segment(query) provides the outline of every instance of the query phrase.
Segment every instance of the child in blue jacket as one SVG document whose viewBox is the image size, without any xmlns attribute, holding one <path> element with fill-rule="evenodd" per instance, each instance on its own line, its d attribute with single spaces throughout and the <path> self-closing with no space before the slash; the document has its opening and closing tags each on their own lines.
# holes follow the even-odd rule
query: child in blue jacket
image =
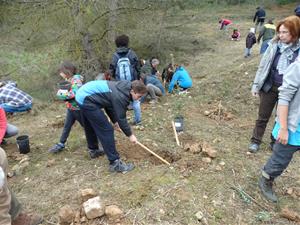
<svg viewBox="0 0 300 225">
<path fill-rule="evenodd" d="M 183 91 L 191 87 L 192 87 L 192 80 L 189 74 L 184 68 L 185 67 L 181 66 L 175 65 L 176 68 L 171 81 L 169 85 L 168 92 L 171 93 L 172 93 L 173 90 L 175 85 L 178 84 L 182 91 Z M 170 67 L 169 70 L 172 70 Z"/>
</svg>

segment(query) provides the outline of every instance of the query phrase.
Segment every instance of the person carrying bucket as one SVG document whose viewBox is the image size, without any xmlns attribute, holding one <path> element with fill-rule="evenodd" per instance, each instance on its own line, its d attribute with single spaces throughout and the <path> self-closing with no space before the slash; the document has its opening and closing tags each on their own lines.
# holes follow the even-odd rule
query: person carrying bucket
<svg viewBox="0 0 300 225">
<path fill-rule="evenodd" d="M 68 61 L 64 61 L 61 65 L 59 71 L 59 75 L 67 82 L 60 83 L 60 87 L 57 93 L 57 97 L 61 100 L 65 101 L 67 107 L 66 116 L 62 133 L 60 139 L 60 141 L 48 150 L 51 153 L 57 153 L 61 151 L 65 148 L 65 144 L 70 133 L 72 127 L 76 120 L 79 122 L 82 127 L 83 125 L 80 113 L 80 109 L 75 100 L 75 95 L 80 87 L 83 85 L 83 77 L 77 73 L 77 69 L 74 64 Z M 99 146 L 94 148 L 88 148 L 90 158 L 96 158 L 104 154 L 104 150 Z"/>
</svg>

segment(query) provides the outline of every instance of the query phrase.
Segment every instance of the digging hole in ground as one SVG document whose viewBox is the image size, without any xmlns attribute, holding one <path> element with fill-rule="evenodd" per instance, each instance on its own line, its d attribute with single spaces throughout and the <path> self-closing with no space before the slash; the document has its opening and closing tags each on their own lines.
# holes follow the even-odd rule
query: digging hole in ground
<svg viewBox="0 0 300 225">
<path fill-rule="evenodd" d="M 162 161 L 137 144 L 133 144 L 129 142 L 117 142 L 116 145 L 117 149 L 121 156 L 122 157 L 134 162 L 141 162 L 148 161 L 152 164 L 157 165 L 164 164 Z M 145 145 L 146 146 L 152 151 L 170 163 L 173 163 L 181 159 L 181 155 L 178 153 L 171 152 L 167 150 L 163 149 L 161 149 L 153 148 L 153 146 Z"/>
</svg>

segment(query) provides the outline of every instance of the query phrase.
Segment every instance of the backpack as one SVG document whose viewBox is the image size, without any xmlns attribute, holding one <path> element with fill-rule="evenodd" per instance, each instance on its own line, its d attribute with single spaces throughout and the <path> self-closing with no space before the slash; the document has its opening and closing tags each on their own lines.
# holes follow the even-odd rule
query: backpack
<svg viewBox="0 0 300 225">
<path fill-rule="evenodd" d="M 116 73 L 116 80 L 125 80 L 132 81 L 133 79 L 133 68 L 128 57 L 130 50 L 129 50 L 125 56 L 121 57 L 116 53 L 117 57 L 119 58 L 117 62 L 116 70 L 115 75 Z"/>
</svg>

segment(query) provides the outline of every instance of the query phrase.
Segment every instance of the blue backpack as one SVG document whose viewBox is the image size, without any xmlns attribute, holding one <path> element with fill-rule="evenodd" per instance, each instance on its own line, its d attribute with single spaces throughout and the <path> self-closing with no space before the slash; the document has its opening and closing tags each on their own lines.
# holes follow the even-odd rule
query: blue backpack
<svg viewBox="0 0 300 225">
<path fill-rule="evenodd" d="M 116 53 L 116 56 L 120 59 L 118 59 L 115 73 L 116 77 L 116 80 L 125 80 L 132 81 L 133 79 L 133 68 L 128 57 L 130 50 L 129 50 L 125 56 L 121 57 Z"/>
</svg>

